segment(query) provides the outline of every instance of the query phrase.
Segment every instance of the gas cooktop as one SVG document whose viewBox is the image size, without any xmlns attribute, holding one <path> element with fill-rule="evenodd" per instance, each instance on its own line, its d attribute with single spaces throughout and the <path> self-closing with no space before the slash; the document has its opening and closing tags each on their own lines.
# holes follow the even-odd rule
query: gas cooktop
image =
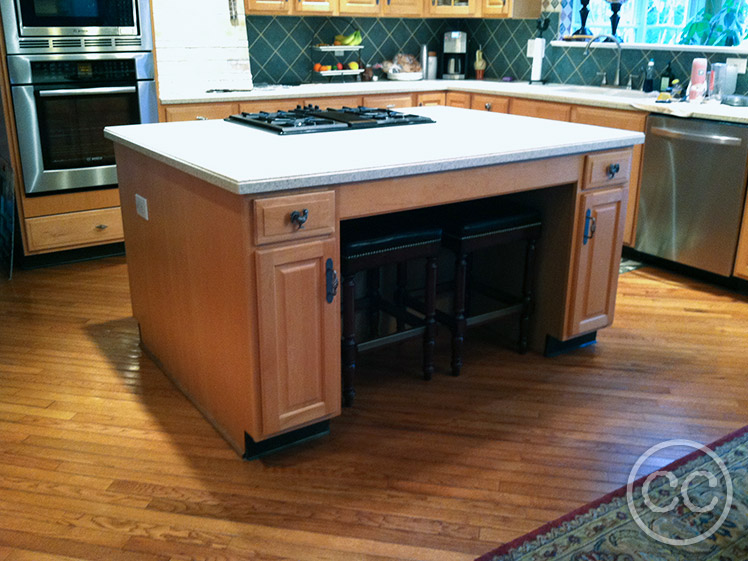
<svg viewBox="0 0 748 561">
<path fill-rule="evenodd" d="M 239 114 L 229 116 L 226 121 L 267 129 L 281 135 L 310 133 L 340 130 L 352 130 L 366 128 L 431 123 L 435 123 L 432 119 L 423 116 L 398 112 L 389 109 L 371 108 L 361 106 L 354 108 L 349 107 L 321 109 L 317 106 L 308 105 L 304 107 L 298 106 L 293 110 L 285 111 L 249 113 L 243 112 Z"/>
</svg>

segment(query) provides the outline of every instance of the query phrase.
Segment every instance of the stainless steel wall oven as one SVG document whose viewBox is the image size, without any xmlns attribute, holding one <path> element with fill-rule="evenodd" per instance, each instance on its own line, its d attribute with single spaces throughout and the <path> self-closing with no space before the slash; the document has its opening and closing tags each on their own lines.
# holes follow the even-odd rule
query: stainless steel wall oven
<svg viewBox="0 0 748 561">
<path fill-rule="evenodd" d="M 6 45 L 8 68 L 21 161 L 23 184 L 27 194 L 45 194 L 66 190 L 116 186 L 117 182 L 112 143 L 103 137 L 103 127 L 110 125 L 148 123 L 158 121 L 149 0 L 0 0 L 0 8 Z"/>
<path fill-rule="evenodd" d="M 25 191 L 29 194 L 48 193 L 62 190 L 114 186 L 117 182 L 113 144 L 103 136 L 103 127 L 110 125 L 158 122 L 152 53 L 109 53 L 81 55 L 33 55 L 9 57 L 9 72 Z"/>
</svg>

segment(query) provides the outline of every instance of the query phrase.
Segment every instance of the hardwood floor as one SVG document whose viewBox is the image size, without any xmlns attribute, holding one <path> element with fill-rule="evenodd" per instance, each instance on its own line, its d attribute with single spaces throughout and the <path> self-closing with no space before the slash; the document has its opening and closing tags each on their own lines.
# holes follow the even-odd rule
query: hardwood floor
<svg viewBox="0 0 748 561">
<path fill-rule="evenodd" d="M 418 341 L 361 356 L 355 406 L 333 421 L 329 436 L 258 461 L 243 462 L 138 348 L 138 328 L 131 316 L 125 258 L 113 258 L 40 270 L 16 272 L 13 280 L 0 282 L 0 561 L 67 561 L 80 559 L 116 561 L 347 560 L 468 560 L 623 485 L 635 460 L 651 445 L 677 436 L 707 443 L 748 423 L 748 298 L 646 267 L 621 276 L 615 326 L 600 332 L 598 344 L 550 360 L 534 354 L 521 356 L 492 344 L 492 329 L 470 331 L 462 377 L 448 376 L 448 344 L 440 339 L 437 374 L 429 383 L 420 379 Z"/>
</svg>

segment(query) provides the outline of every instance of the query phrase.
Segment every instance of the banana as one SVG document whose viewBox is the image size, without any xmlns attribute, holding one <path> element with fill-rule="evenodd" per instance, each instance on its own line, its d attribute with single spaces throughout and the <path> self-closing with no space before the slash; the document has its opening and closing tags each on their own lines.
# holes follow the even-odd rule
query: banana
<svg viewBox="0 0 748 561">
<path fill-rule="evenodd" d="M 358 29 L 349 35 L 345 35 L 339 34 L 335 36 L 334 40 L 341 45 L 348 46 L 353 46 L 358 45 L 362 42 L 362 37 Z"/>
<path fill-rule="evenodd" d="M 361 31 L 356 30 L 353 35 L 353 38 L 349 44 L 348 42 L 349 45 L 354 46 L 360 45 L 362 41 L 362 36 L 360 32 Z"/>
</svg>

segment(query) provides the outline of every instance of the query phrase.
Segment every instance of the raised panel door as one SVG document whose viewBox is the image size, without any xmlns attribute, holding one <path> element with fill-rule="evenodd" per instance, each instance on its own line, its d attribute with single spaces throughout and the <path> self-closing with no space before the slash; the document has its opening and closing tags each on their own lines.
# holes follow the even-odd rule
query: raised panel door
<svg viewBox="0 0 748 561">
<path fill-rule="evenodd" d="M 382 4 L 382 12 L 384 16 L 419 17 L 423 14 L 423 0 L 381 0 Z"/>
<path fill-rule="evenodd" d="M 417 94 L 417 102 L 416 102 L 418 106 L 442 106 L 446 104 L 446 97 L 445 92 L 429 92 L 425 93 L 421 93 Z"/>
<path fill-rule="evenodd" d="M 469 93 L 459 92 L 447 92 L 446 97 L 446 105 L 451 107 L 470 108 L 471 106 L 471 96 Z"/>
<path fill-rule="evenodd" d="M 567 338 L 591 332 L 606 327 L 612 323 L 613 318 L 622 245 L 623 227 L 623 219 L 626 207 L 624 186 L 613 188 L 588 191 L 581 195 L 576 229 L 575 252 L 572 263 L 572 274 L 568 320 L 566 332 Z"/>
<path fill-rule="evenodd" d="M 275 247 L 256 251 L 258 298 L 258 313 L 261 383 L 261 394 L 263 434 L 268 436 L 328 418 L 339 413 L 341 400 L 340 355 L 340 314 L 338 296 L 327 302 L 327 261 L 336 259 L 336 237 L 329 236 L 319 240 Z"/>
<path fill-rule="evenodd" d="M 290 13 L 292 5 L 292 0 L 245 0 L 245 10 L 248 15 L 257 14 L 279 14 Z"/>
</svg>

